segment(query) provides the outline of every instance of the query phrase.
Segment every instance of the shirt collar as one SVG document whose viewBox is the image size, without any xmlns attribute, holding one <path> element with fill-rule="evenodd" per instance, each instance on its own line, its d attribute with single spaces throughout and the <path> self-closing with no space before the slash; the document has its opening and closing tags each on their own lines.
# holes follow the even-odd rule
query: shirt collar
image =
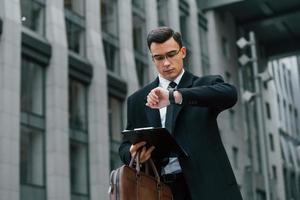
<svg viewBox="0 0 300 200">
<path fill-rule="evenodd" d="M 169 84 L 171 81 L 166 79 L 161 76 L 161 74 L 158 75 L 159 81 L 159 86 L 165 89 L 167 89 L 169 85 Z M 173 82 L 174 82 L 178 85 L 185 71 L 183 68 L 182 71 L 176 78 Z"/>
</svg>

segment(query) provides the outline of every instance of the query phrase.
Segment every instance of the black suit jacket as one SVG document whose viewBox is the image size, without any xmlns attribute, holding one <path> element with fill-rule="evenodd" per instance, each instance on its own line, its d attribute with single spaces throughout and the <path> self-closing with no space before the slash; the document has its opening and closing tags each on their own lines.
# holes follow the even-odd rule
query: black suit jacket
<svg viewBox="0 0 300 200">
<path fill-rule="evenodd" d="M 181 105 L 176 105 L 173 123 L 174 125 L 173 133 L 176 140 L 185 150 L 189 156 L 188 158 L 179 157 L 179 161 L 193 200 L 241 200 L 242 198 L 226 153 L 220 137 L 219 131 L 216 119 L 219 113 L 224 110 L 233 106 L 237 100 L 237 93 L 235 88 L 231 85 L 224 82 L 221 76 L 206 76 L 199 78 L 186 71 L 176 89 L 182 93 L 183 101 Z M 145 105 L 147 94 L 154 88 L 158 86 L 159 82 L 158 77 L 156 80 L 143 88 L 139 90 L 129 97 L 127 103 L 127 129 L 131 129 L 143 127 L 161 127 L 160 113 L 158 109 L 151 109 Z M 127 141 L 123 141 L 118 152 L 123 162 L 128 164 L 131 158 L 129 150 L 131 144 Z M 155 160 L 157 167 L 161 164 L 159 160 Z"/>
</svg>

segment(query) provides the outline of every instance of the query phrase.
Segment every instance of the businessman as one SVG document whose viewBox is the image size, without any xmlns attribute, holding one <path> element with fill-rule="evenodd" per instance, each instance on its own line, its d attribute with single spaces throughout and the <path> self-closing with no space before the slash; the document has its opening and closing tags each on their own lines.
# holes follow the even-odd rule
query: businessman
<svg viewBox="0 0 300 200">
<path fill-rule="evenodd" d="M 162 159 L 158 159 L 154 158 L 156 164 L 161 172 L 161 177 L 164 182 L 170 186 L 175 200 L 241 200 L 242 198 L 237 183 L 220 137 L 216 118 L 220 112 L 233 106 L 237 100 L 237 93 L 235 88 L 231 85 L 224 82 L 220 75 L 198 77 L 185 70 L 183 65 L 183 61 L 186 56 L 186 49 L 182 44 L 181 34 L 168 27 L 160 27 L 149 32 L 147 39 L 148 47 L 152 57 L 153 62 L 158 72 L 158 77 L 152 82 L 128 97 L 127 104 L 127 129 L 131 129 L 145 127 L 166 127 L 187 153 L 189 157 L 173 157 Z M 144 162 L 150 158 L 155 146 L 148 147 L 144 141 L 133 145 L 128 141 L 123 141 L 119 149 L 119 153 L 123 162 L 128 164 L 132 156 L 136 154 L 137 150 L 141 150 L 141 161 Z"/>
</svg>

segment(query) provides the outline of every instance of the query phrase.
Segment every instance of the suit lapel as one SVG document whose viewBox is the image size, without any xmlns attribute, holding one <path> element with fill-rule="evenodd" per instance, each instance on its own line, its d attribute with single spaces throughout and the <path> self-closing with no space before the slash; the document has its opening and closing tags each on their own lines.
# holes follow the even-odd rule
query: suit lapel
<svg viewBox="0 0 300 200">
<path fill-rule="evenodd" d="M 149 126 L 156 127 L 162 127 L 161 123 L 160 112 L 159 114 L 159 109 L 152 109 L 145 105 L 145 109 L 147 117 L 149 124 Z M 159 85 L 159 80 L 157 77 L 149 86 L 146 92 L 146 94 L 144 98 L 145 102 L 147 102 L 147 96 L 150 91 Z"/>
<path fill-rule="evenodd" d="M 186 71 L 185 71 L 178 85 L 177 89 L 182 88 L 188 88 L 192 86 L 193 82 L 193 75 L 190 73 Z M 183 107 L 184 106 L 178 105 L 175 104 L 173 110 L 174 108 L 173 119 L 173 124 L 175 124 L 179 113 Z M 173 130 L 175 126 L 175 125 L 171 127 L 173 127 Z M 172 133 L 174 133 L 174 129 L 173 131 L 172 129 Z"/>
</svg>

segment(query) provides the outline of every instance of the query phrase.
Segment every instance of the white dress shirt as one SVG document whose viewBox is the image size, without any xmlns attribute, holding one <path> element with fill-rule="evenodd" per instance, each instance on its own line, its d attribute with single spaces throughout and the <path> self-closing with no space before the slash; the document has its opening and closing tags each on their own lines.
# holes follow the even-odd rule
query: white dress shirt
<svg viewBox="0 0 300 200">
<path fill-rule="evenodd" d="M 169 162 L 162 170 L 162 174 L 179 173 L 181 170 L 181 168 L 177 157 L 171 157 L 169 158 Z M 168 88 L 170 81 L 164 78 L 159 74 L 158 76 L 159 80 L 159 87 L 166 89 Z M 166 115 L 167 107 L 162 107 L 164 108 L 159 109 L 161 121 L 162 127 L 165 128 Z M 184 72 L 184 68 L 181 73 L 173 82 L 174 82 L 178 85 L 185 71 Z"/>
</svg>

